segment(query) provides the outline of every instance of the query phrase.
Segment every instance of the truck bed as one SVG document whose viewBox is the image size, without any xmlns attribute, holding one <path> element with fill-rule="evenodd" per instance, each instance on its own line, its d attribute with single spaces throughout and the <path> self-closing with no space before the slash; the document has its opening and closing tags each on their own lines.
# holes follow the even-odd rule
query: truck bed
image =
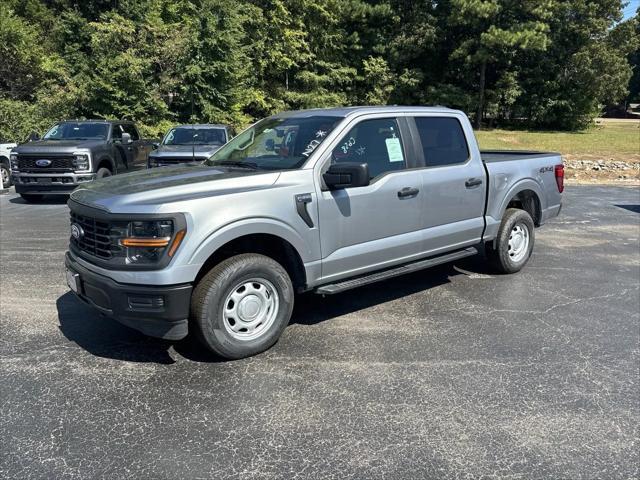
<svg viewBox="0 0 640 480">
<path fill-rule="evenodd" d="M 482 150 L 481 153 L 482 162 L 487 163 L 501 162 L 523 160 L 534 158 L 539 158 L 555 156 L 558 157 L 562 154 L 555 152 L 543 152 L 537 151 L 515 150 Z"/>
</svg>

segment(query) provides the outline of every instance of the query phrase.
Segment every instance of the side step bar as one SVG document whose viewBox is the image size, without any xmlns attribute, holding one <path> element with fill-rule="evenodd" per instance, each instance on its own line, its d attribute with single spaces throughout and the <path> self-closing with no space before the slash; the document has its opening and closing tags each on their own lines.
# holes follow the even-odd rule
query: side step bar
<svg viewBox="0 0 640 480">
<path fill-rule="evenodd" d="M 478 252 L 477 247 L 470 247 L 453 252 L 403 265 L 389 269 L 372 273 L 367 275 L 349 279 L 336 283 L 323 285 L 314 290 L 317 294 L 329 295 L 339 293 L 347 290 L 409 273 L 477 254 Z"/>
</svg>

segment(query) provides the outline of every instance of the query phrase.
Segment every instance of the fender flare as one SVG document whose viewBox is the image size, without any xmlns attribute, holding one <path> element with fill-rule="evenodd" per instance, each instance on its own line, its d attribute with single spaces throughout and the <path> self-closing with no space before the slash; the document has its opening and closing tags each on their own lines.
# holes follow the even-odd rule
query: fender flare
<svg viewBox="0 0 640 480">
<path fill-rule="evenodd" d="M 114 161 L 111 157 L 107 155 L 103 155 L 97 160 L 96 161 L 95 168 L 95 172 L 97 172 L 98 168 L 98 166 L 102 163 L 106 161 L 108 163 L 113 174 L 117 174 L 117 169 L 116 165 Z"/>
<path fill-rule="evenodd" d="M 279 220 L 267 217 L 255 217 L 235 221 L 220 228 L 213 232 L 201 241 L 187 262 L 190 264 L 202 265 L 220 248 L 229 242 L 241 237 L 254 234 L 268 234 L 281 238 L 289 243 L 296 251 L 304 264 L 313 260 L 313 254 L 309 246 L 294 228 Z"/>
<path fill-rule="evenodd" d="M 525 178 L 512 185 L 504 196 L 498 212 L 497 220 L 501 220 L 507 208 L 508 203 L 521 192 L 526 190 L 530 190 L 534 192 L 538 198 L 541 215 L 546 207 L 544 203 L 545 197 L 538 182 L 531 178 Z"/>
</svg>

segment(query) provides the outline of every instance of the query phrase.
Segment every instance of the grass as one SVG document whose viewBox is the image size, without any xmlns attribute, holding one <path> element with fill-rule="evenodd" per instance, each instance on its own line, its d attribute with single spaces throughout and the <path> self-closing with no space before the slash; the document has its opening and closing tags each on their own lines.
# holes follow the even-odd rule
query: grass
<svg viewBox="0 0 640 480">
<path fill-rule="evenodd" d="M 555 151 L 563 155 L 575 158 L 583 157 L 588 158 L 597 157 L 606 160 L 633 160 L 640 161 L 640 121 L 626 121 L 602 120 L 593 128 L 585 131 L 575 132 L 536 131 L 516 130 L 502 130 L 498 129 L 477 131 L 476 135 L 481 149 L 485 150 L 498 149 Z"/>
</svg>

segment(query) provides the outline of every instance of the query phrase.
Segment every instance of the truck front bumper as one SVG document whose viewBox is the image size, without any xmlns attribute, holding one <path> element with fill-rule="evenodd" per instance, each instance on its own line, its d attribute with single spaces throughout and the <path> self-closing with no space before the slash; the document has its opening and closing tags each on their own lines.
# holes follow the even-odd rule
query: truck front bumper
<svg viewBox="0 0 640 480">
<path fill-rule="evenodd" d="M 14 184 L 17 193 L 32 194 L 68 194 L 79 185 L 94 180 L 95 174 L 90 172 L 86 173 L 35 173 L 17 172 L 13 171 L 11 177 L 12 183 Z"/>
<path fill-rule="evenodd" d="M 147 335 L 170 340 L 180 340 L 188 334 L 188 321 L 192 284 L 164 286 L 156 286 L 121 284 L 105 276 L 93 272 L 76 261 L 72 254 L 67 252 L 65 258 L 67 281 L 70 287 L 80 299 L 94 307 L 103 314 Z"/>
</svg>

